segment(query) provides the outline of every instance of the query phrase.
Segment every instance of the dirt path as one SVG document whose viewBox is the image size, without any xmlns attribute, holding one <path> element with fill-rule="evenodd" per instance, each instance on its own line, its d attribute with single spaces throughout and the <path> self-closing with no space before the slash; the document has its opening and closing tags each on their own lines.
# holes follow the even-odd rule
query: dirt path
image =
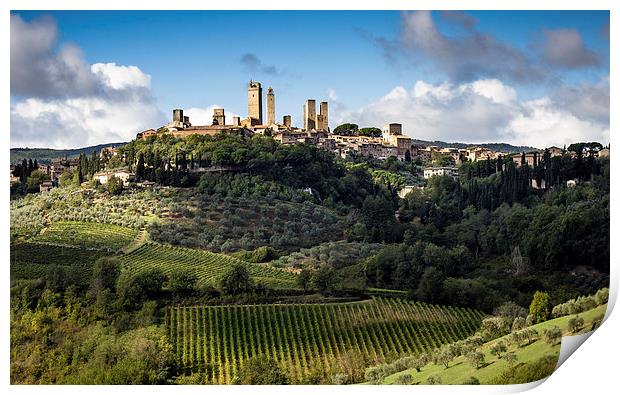
<svg viewBox="0 0 620 395">
<path fill-rule="evenodd" d="M 120 252 L 124 254 L 127 254 L 135 250 L 141 246 L 147 241 L 148 235 L 146 230 L 142 228 L 139 232 L 137 237 L 130 243 L 121 249 Z"/>
</svg>

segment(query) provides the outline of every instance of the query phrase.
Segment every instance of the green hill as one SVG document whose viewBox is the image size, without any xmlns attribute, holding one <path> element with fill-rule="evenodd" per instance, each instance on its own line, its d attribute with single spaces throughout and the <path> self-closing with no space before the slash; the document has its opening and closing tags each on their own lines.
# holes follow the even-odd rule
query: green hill
<svg viewBox="0 0 620 395">
<path fill-rule="evenodd" d="M 241 264 L 248 265 L 250 274 L 256 281 L 277 289 L 287 289 L 296 287 L 295 281 L 296 275 L 286 271 L 259 264 L 249 264 L 227 255 L 214 253 L 208 251 L 164 245 L 155 243 L 147 243 L 120 258 L 124 270 L 132 274 L 136 274 L 149 269 L 159 269 L 165 274 L 169 274 L 178 269 L 190 269 L 198 276 L 198 285 L 215 284 L 219 277 L 235 264 Z"/>
<path fill-rule="evenodd" d="M 442 384 L 462 384 L 471 377 L 475 377 L 483 384 L 494 384 L 507 383 L 514 374 L 513 370 L 518 370 L 545 357 L 552 357 L 557 364 L 561 344 L 551 345 L 545 342 L 541 336 L 536 340 L 528 345 L 520 347 L 510 344 L 508 335 L 486 343 L 478 349 L 485 354 L 485 365 L 477 370 L 469 364 L 464 356 L 456 357 L 447 369 L 443 366 L 430 363 L 417 372 L 414 368 L 391 375 L 384 380 L 384 384 L 394 384 L 399 381 L 399 377 L 406 375 L 412 375 L 412 384 L 419 383 L 424 385 L 430 376 L 438 377 Z M 564 336 L 573 335 L 569 333 L 568 324 L 569 320 L 577 315 L 570 315 L 551 320 L 532 326 L 540 335 L 547 329 L 557 326 L 562 330 Z M 491 347 L 499 342 L 503 342 L 508 345 L 509 351 L 514 353 L 517 358 L 515 366 L 511 368 L 505 359 L 499 358 L 490 353 Z M 584 329 L 580 333 L 588 332 L 592 327 L 592 323 L 605 314 L 607 304 L 579 314 L 585 321 Z M 548 375 L 537 378 L 542 379 Z"/>
<path fill-rule="evenodd" d="M 85 147 L 81 148 L 67 149 L 35 148 L 10 148 L 10 163 L 15 164 L 19 163 L 24 159 L 36 159 L 41 164 L 48 164 L 53 159 L 64 157 L 68 159 L 77 157 L 81 154 L 91 155 L 93 151 L 100 152 L 103 148 L 112 146 L 117 147 L 125 145 L 127 142 L 121 142 L 117 143 L 111 143 Z"/>
<path fill-rule="evenodd" d="M 175 307 L 166 309 L 166 325 L 168 334 L 179 364 L 192 372 L 205 374 L 204 383 L 215 384 L 230 383 L 247 360 L 255 356 L 275 359 L 287 373 L 293 383 L 309 383 L 313 377 L 329 377 L 333 374 L 351 369 L 351 360 L 367 361 L 370 365 L 401 354 L 431 350 L 440 345 L 466 338 L 476 331 L 481 321 L 482 313 L 473 310 L 431 305 L 398 299 L 378 299 L 372 301 L 332 304 L 297 304 L 234 306 Z"/>
</svg>

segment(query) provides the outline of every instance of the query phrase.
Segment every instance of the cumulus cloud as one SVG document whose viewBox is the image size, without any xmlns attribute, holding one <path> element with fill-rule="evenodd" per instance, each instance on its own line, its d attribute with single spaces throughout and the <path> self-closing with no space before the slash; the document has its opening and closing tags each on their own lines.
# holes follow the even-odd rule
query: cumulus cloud
<svg viewBox="0 0 620 395">
<path fill-rule="evenodd" d="M 483 77 L 517 81 L 527 81 L 538 80 L 543 77 L 543 73 L 526 54 L 507 44 L 501 42 L 492 36 L 481 32 L 475 29 L 475 20 L 462 13 L 444 13 L 444 18 L 465 28 L 465 32 L 458 36 L 448 36 L 440 31 L 434 21 L 430 11 L 418 11 L 402 13 L 402 30 L 398 42 L 401 49 L 412 61 L 417 62 L 426 59 L 449 75 L 452 80 L 459 81 L 471 80 Z"/>
<path fill-rule="evenodd" d="M 96 90 L 96 79 L 92 76 L 79 48 L 70 44 L 63 45 L 58 52 L 53 52 L 53 47 L 57 40 L 58 32 L 53 19 L 44 16 L 30 23 L 25 22 L 18 14 L 11 14 L 11 32 L 10 36 L 11 44 L 10 52 L 11 78 L 11 95 L 17 95 L 47 97 L 53 97 L 88 94 Z"/>
<path fill-rule="evenodd" d="M 533 100 L 520 100 L 515 89 L 496 79 L 485 79 L 466 83 L 454 84 L 450 83 L 434 84 L 418 81 L 409 89 L 401 86 L 396 87 L 374 102 L 356 110 L 331 111 L 334 119 L 341 122 L 353 122 L 363 126 L 374 126 L 394 122 L 402 123 L 404 131 L 411 137 L 426 140 L 437 140 L 474 143 L 487 142 L 503 142 L 540 147 L 568 144 L 577 141 L 599 141 L 606 144 L 609 140 L 609 117 L 605 118 L 605 109 L 597 113 L 595 107 L 602 106 L 609 111 L 609 92 L 607 87 L 607 99 L 597 96 L 597 91 L 605 92 L 605 82 L 593 86 L 566 87 L 552 95 Z M 579 99 L 587 90 L 593 103 L 578 108 Z"/>
<path fill-rule="evenodd" d="M 57 44 L 57 29 L 53 20 L 47 16 L 27 23 L 17 14 L 11 14 L 11 145 L 15 147 L 22 146 L 60 148 L 84 146 L 112 142 L 126 141 L 134 137 L 136 132 L 160 125 L 165 121 L 165 117 L 157 108 L 150 87 L 150 76 L 135 66 L 118 65 L 114 63 L 97 63 L 90 65 L 86 62 L 80 49 L 72 44 Z"/>
<path fill-rule="evenodd" d="M 211 105 L 211 106 L 200 108 L 195 107 L 186 109 L 184 111 L 184 116 L 189 116 L 191 125 L 211 125 L 213 121 L 213 110 L 217 108 L 223 108 L 218 105 Z M 232 120 L 233 116 L 238 116 L 238 114 L 230 112 L 225 111 L 226 124 L 232 124 Z"/>
<path fill-rule="evenodd" d="M 251 53 L 246 53 L 241 57 L 240 62 L 248 71 L 253 72 L 257 72 L 266 74 L 271 75 L 278 75 L 282 72 L 273 65 L 267 65 L 262 62 L 255 54 Z"/>
<path fill-rule="evenodd" d="M 542 58 L 547 64 L 572 69 L 601 65 L 599 56 L 587 48 L 583 41 L 580 33 L 574 29 L 557 29 L 555 30 L 546 30 L 543 32 L 544 38 L 542 45 Z"/>
</svg>

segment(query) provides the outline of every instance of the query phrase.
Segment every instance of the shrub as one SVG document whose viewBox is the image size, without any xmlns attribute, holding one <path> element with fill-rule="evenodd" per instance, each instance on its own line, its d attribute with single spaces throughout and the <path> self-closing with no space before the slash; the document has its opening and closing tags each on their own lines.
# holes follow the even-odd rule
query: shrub
<svg viewBox="0 0 620 395">
<path fill-rule="evenodd" d="M 549 319 L 551 315 L 551 311 L 550 298 L 549 294 L 545 292 L 536 291 L 533 297 L 530 307 L 530 315 L 533 316 L 533 323 L 536 324 L 545 321 Z"/>
<path fill-rule="evenodd" d="M 577 316 L 570 319 L 568 323 L 569 330 L 573 333 L 576 333 L 582 329 L 583 329 L 584 325 L 584 319 L 578 315 Z"/>
<path fill-rule="evenodd" d="M 480 381 L 474 376 L 471 376 L 471 377 L 465 380 L 462 384 L 465 385 L 480 385 Z"/>
<path fill-rule="evenodd" d="M 515 353 L 514 352 L 510 352 L 506 354 L 503 359 L 512 367 L 517 361 L 517 357 Z"/>
<path fill-rule="evenodd" d="M 170 274 L 166 285 L 173 295 L 178 296 L 186 296 L 194 294 L 196 292 L 198 279 L 196 273 L 190 270 L 175 270 Z"/>
<path fill-rule="evenodd" d="M 595 301 L 596 301 L 597 305 L 602 305 L 608 302 L 609 294 L 609 289 L 607 288 L 603 288 L 596 292 L 596 293 L 594 297 Z"/>
<path fill-rule="evenodd" d="M 436 364 L 443 364 L 446 369 L 449 367 L 449 363 L 456 357 L 451 349 L 451 348 L 446 345 L 439 349 L 434 352 L 433 357 L 433 362 Z"/>
<path fill-rule="evenodd" d="M 366 370 L 364 376 L 365 380 L 366 380 L 372 384 L 378 384 L 382 383 L 386 376 L 384 369 L 381 367 L 372 367 L 367 369 Z"/>
<path fill-rule="evenodd" d="M 480 327 L 479 332 L 486 342 L 500 337 L 505 335 L 509 333 L 510 329 L 511 319 L 503 317 L 491 317 L 483 320 Z"/>
<path fill-rule="evenodd" d="M 513 322 L 512 327 L 512 332 L 514 332 L 522 329 L 526 327 L 526 322 L 525 318 L 521 317 L 516 317 Z"/>
<path fill-rule="evenodd" d="M 243 367 L 239 370 L 238 376 L 233 381 L 234 384 L 254 385 L 276 385 L 289 384 L 289 380 L 286 374 L 281 369 L 275 360 L 263 356 L 252 358 L 245 363 Z"/>
<path fill-rule="evenodd" d="M 534 316 L 530 314 L 526 317 L 526 319 L 525 324 L 526 322 L 526 328 L 527 326 L 531 326 L 535 323 L 534 320 Z"/>
<path fill-rule="evenodd" d="M 332 378 L 331 383 L 334 385 L 344 385 L 349 384 L 349 378 L 347 374 L 343 373 L 336 373 Z"/>
<path fill-rule="evenodd" d="M 470 364 L 470 365 L 476 369 L 478 369 L 483 366 L 485 362 L 485 358 L 484 353 L 483 353 L 479 351 L 470 351 L 465 357 Z"/>
<path fill-rule="evenodd" d="M 505 343 L 501 341 L 496 343 L 491 347 L 490 352 L 492 355 L 496 355 L 497 357 L 501 359 L 501 354 L 507 352 L 507 347 Z"/>
<path fill-rule="evenodd" d="M 553 345 L 557 344 L 562 341 L 561 340 L 562 336 L 562 332 L 560 328 L 556 326 L 552 328 L 546 329 L 543 334 L 545 342 L 551 345 Z"/>
<path fill-rule="evenodd" d="M 493 315 L 507 318 L 514 319 L 518 317 L 522 317 L 525 318 L 529 312 L 524 307 L 520 306 L 513 302 L 509 301 L 498 307 L 493 311 Z"/>
<path fill-rule="evenodd" d="M 411 384 L 413 378 L 411 374 L 402 374 L 397 377 L 395 381 L 395 384 L 402 385 L 406 385 Z"/>
<path fill-rule="evenodd" d="M 442 383 L 442 382 L 441 378 L 437 375 L 431 375 L 427 378 L 426 383 L 426 384 L 431 385 L 441 385 Z"/>
<path fill-rule="evenodd" d="M 242 264 L 236 264 L 230 268 L 227 272 L 223 274 L 219 281 L 219 287 L 223 294 L 228 295 L 237 295 L 251 292 L 254 288 L 254 283 L 246 266 Z"/>
<path fill-rule="evenodd" d="M 604 315 L 602 314 L 600 314 L 593 318 L 591 328 L 591 330 L 594 330 L 600 326 L 604 319 Z"/>
</svg>

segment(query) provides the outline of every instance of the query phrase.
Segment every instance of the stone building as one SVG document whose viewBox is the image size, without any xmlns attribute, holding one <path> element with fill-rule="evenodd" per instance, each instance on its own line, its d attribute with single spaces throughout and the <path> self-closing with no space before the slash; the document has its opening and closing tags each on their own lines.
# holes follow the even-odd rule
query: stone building
<svg viewBox="0 0 620 395">
<path fill-rule="evenodd" d="M 283 125 L 287 128 L 291 128 L 292 123 L 291 119 L 291 115 L 287 115 L 283 116 Z"/>
<path fill-rule="evenodd" d="M 129 183 L 135 179 L 135 174 L 131 172 L 126 169 L 117 169 L 113 170 L 95 173 L 93 178 L 103 185 L 107 184 L 111 177 L 115 176 L 114 177 L 118 179 L 122 182 L 123 186 L 128 186 Z"/>
<path fill-rule="evenodd" d="M 251 125 L 263 125 L 262 110 L 262 90 L 261 83 L 250 80 L 248 87 L 248 117 Z"/>
<path fill-rule="evenodd" d="M 267 125 L 273 125 L 276 123 L 275 120 L 275 95 L 273 90 L 271 86 L 268 88 L 267 97 Z"/>
<path fill-rule="evenodd" d="M 304 129 L 307 130 L 317 129 L 316 124 L 316 101 L 313 99 L 308 99 L 304 105 Z"/>
<path fill-rule="evenodd" d="M 424 171 L 424 179 L 429 179 L 435 176 L 441 176 L 448 175 L 446 176 L 456 177 L 458 176 L 458 172 L 456 167 L 431 167 L 429 168 L 425 168 Z"/>
<path fill-rule="evenodd" d="M 213 118 L 213 125 L 226 125 L 225 118 L 225 113 L 223 108 L 216 108 L 212 111 L 214 111 Z"/>
<path fill-rule="evenodd" d="M 321 102 L 319 108 L 319 113 L 316 117 L 316 129 L 319 130 L 324 131 L 328 131 L 329 129 L 328 114 L 328 102 Z"/>
</svg>

